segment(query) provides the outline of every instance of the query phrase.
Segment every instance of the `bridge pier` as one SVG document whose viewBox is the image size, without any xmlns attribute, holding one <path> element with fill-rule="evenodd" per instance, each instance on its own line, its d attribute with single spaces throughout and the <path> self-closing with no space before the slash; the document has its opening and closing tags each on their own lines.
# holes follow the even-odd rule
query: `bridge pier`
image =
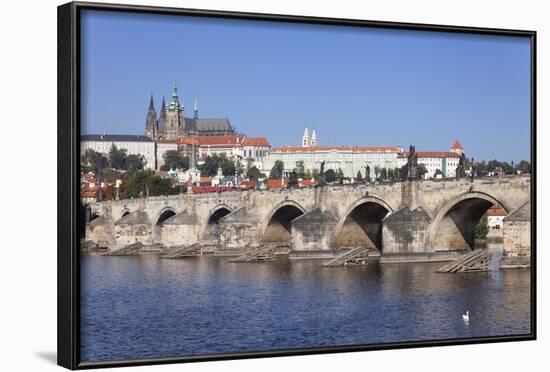
<svg viewBox="0 0 550 372">
<path fill-rule="evenodd" d="M 531 238 L 531 203 L 528 201 L 513 211 L 504 218 L 503 227 L 503 253 L 500 264 L 501 267 L 521 267 L 530 266 Z"/>
<path fill-rule="evenodd" d="M 334 256 L 335 252 L 333 242 L 333 234 L 336 228 L 337 220 L 335 216 L 329 211 L 324 211 L 319 208 L 316 208 L 300 216 L 291 221 L 291 247 L 290 258 L 330 258 Z"/>
</svg>

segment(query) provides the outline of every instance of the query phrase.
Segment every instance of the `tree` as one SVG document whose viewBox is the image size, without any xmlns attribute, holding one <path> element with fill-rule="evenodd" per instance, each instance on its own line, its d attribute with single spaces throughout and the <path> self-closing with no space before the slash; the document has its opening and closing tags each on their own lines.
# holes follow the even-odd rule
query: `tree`
<svg viewBox="0 0 550 372">
<path fill-rule="evenodd" d="M 386 168 L 382 168 L 380 171 L 380 175 L 379 180 L 381 181 L 387 179 L 387 172 Z"/>
<path fill-rule="evenodd" d="M 391 168 L 389 168 L 387 172 L 387 177 L 389 180 L 393 180 L 395 176 L 395 170 Z"/>
<path fill-rule="evenodd" d="M 475 239 L 480 240 L 484 240 L 487 238 L 488 230 L 489 230 L 488 225 L 488 220 L 487 213 L 485 213 L 475 227 Z"/>
<path fill-rule="evenodd" d="M 332 169 L 328 169 L 324 174 L 326 183 L 327 182 L 334 182 L 336 179 L 336 174 L 334 170 Z"/>
<path fill-rule="evenodd" d="M 262 178 L 262 174 L 263 175 L 256 166 L 252 166 L 248 171 L 246 175 L 250 178 L 253 179 L 257 180 L 260 178 Z"/>
<path fill-rule="evenodd" d="M 362 174 L 361 171 L 358 171 L 356 177 L 356 181 L 360 181 L 359 182 L 363 180 Z"/>
<path fill-rule="evenodd" d="M 133 154 L 131 154 L 126 158 L 125 169 L 132 174 L 137 171 L 145 169 L 144 168 L 146 163 L 145 159 L 143 155 Z"/>
<path fill-rule="evenodd" d="M 375 174 L 375 178 L 378 179 L 379 177 L 380 171 L 381 173 L 381 168 L 379 166 L 375 166 L 374 170 Z"/>
<path fill-rule="evenodd" d="M 117 169 L 122 170 L 126 169 L 127 151 L 126 149 L 118 149 L 116 145 L 113 143 L 109 151 L 108 157 L 109 159 L 109 166 L 114 169 Z"/>
<path fill-rule="evenodd" d="M 419 178 L 423 178 L 426 173 L 428 172 L 425 165 L 423 164 L 419 164 L 417 174 Z"/>
<path fill-rule="evenodd" d="M 153 171 L 149 169 L 142 171 L 138 171 L 128 180 L 126 184 L 124 182 L 121 186 L 120 193 L 124 192 L 123 197 L 128 198 L 132 197 L 135 198 L 143 195 L 148 196 L 170 195 L 179 193 L 180 191 L 179 185 L 174 187 L 172 179 L 165 179 L 154 175 Z"/>
<path fill-rule="evenodd" d="M 441 170 L 440 169 L 436 169 L 436 171 L 434 173 L 434 177 L 437 177 L 439 175 L 443 176 L 443 174 Z"/>
<path fill-rule="evenodd" d="M 319 169 L 315 168 L 314 168 L 312 172 L 312 177 L 315 181 L 319 181 L 320 176 L 320 172 Z"/>
<path fill-rule="evenodd" d="M 152 178 L 154 174 L 150 169 L 136 172 L 128 181 L 127 184 L 124 197 L 127 198 L 135 198 L 139 197 L 143 195 L 147 195 L 147 186 L 148 180 Z"/>
<path fill-rule="evenodd" d="M 89 166 L 96 175 L 100 175 L 103 169 L 105 169 L 108 165 L 108 160 L 103 154 L 96 151 L 92 149 L 87 149 L 82 157 L 82 164 Z"/>
<path fill-rule="evenodd" d="M 304 162 L 303 160 L 300 160 L 296 162 L 296 166 L 295 170 L 298 178 L 303 178 L 305 173 L 305 169 Z"/>
<path fill-rule="evenodd" d="M 275 163 L 270 172 L 269 178 L 272 179 L 280 179 L 282 176 L 284 168 L 284 164 L 282 161 L 278 160 L 276 160 Z"/>
<path fill-rule="evenodd" d="M 121 179 L 122 177 L 121 172 L 118 171 L 111 168 L 106 168 L 102 171 L 102 175 L 104 180 L 109 183 L 115 183 L 117 179 Z"/>
<path fill-rule="evenodd" d="M 313 176 L 312 177 L 312 173 L 310 169 L 307 169 L 304 174 L 303 179 L 310 180 L 311 180 Z"/>
<path fill-rule="evenodd" d="M 520 173 L 531 173 L 531 163 L 525 160 L 521 160 L 516 166 L 516 169 L 520 171 L 522 172 Z"/>
<path fill-rule="evenodd" d="M 228 176 L 235 175 L 236 166 L 234 162 L 227 158 L 223 153 L 221 156 L 214 154 L 206 157 L 204 162 L 199 168 L 203 174 L 208 176 L 212 176 L 216 175 L 219 168 L 221 168 L 223 176 Z"/>
<path fill-rule="evenodd" d="M 176 150 L 167 150 L 163 155 L 164 164 L 161 166 L 161 170 L 167 171 L 171 168 L 180 169 L 186 170 L 189 169 L 190 165 L 189 157 L 184 157 L 181 153 Z"/>
<path fill-rule="evenodd" d="M 341 168 L 338 168 L 335 174 L 337 180 L 343 180 L 344 176 L 344 174 Z"/>
</svg>

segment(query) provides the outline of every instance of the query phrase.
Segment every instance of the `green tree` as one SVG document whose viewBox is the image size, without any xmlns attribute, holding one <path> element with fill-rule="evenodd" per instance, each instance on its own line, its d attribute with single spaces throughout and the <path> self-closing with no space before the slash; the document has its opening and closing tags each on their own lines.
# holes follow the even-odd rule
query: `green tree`
<svg viewBox="0 0 550 372">
<path fill-rule="evenodd" d="M 127 154 L 127 150 L 125 149 L 118 149 L 116 145 L 113 143 L 109 151 L 108 157 L 109 159 L 109 166 L 114 169 L 117 169 L 122 170 L 126 169 Z"/>
<path fill-rule="evenodd" d="M 108 164 L 108 160 L 103 154 L 96 151 L 92 149 L 87 149 L 82 157 L 81 161 L 85 166 L 89 166 L 92 171 L 97 175 L 99 175 L 102 173 L 103 169 L 107 168 Z"/>
<path fill-rule="evenodd" d="M 250 178 L 253 179 L 257 180 L 260 178 L 262 178 L 262 174 L 256 166 L 252 166 L 248 171 L 246 175 Z"/>
<path fill-rule="evenodd" d="M 428 172 L 426 166 L 423 164 L 419 164 L 417 172 L 417 174 L 419 178 L 423 178 L 426 173 Z"/>
<path fill-rule="evenodd" d="M 144 168 L 146 163 L 145 159 L 143 155 L 134 154 L 130 154 L 126 159 L 125 169 L 132 174 L 137 171 L 145 169 Z"/>
<path fill-rule="evenodd" d="M 516 169 L 522 172 L 523 173 L 531 173 L 531 163 L 525 160 L 521 160 L 516 166 Z"/>
<path fill-rule="evenodd" d="M 314 168 L 312 172 L 312 177 L 315 181 L 319 181 L 320 175 L 320 170 L 316 168 Z"/>
<path fill-rule="evenodd" d="M 436 169 L 436 171 L 434 173 L 434 177 L 437 177 L 439 175 L 443 176 L 443 174 L 441 170 L 440 169 Z"/>
<path fill-rule="evenodd" d="M 379 179 L 380 171 L 381 173 L 381 168 L 379 166 L 375 166 L 374 171 L 376 180 L 377 179 Z"/>
<path fill-rule="evenodd" d="M 358 171 L 356 177 L 356 181 L 360 181 L 359 182 L 363 180 L 362 174 L 361 171 Z"/>
<path fill-rule="evenodd" d="M 334 182 L 336 179 L 336 174 L 334 170 L 332 169 L 329 169 L 324 172 L 325 177 L 325 181 L 328 182 Z"/>
<path fill-rule="evenodd" d="M 344 174 L 341 168 L 338 168 L 336 172 L 335 173 L 336 179 L 338 180 L 342 180 L 344 178 Z"/>
<path fill-rule="evenodd" d="M 280 179 L 282 176 L 284 168 L 284 164 L 283 161 L 277 160 L 276 160 L 270 172 L 269 178 L 272 179 Z"/>
<path fill-rule="evenodd" d="M 387 172 L 386 168 L 382 168 L 380 171 L 380 175 L 379 180 L 381 181 L 387 179 Z"/>
<path fill-rule="evenodd" d="M 126 184 L 121 185 L 121 193 L 124 193 L 123 197 L 128 198 L 132 197 L 134 198 L 142 196 L 140 195 L 149 196 L 155 196 L 176 194 L 180 192 L 179 185 L 174 188 L 173 180 L 168 178 L 164 178 L 154 175 L 153 171 L 149 169 L 142 171 L 138 171 L 128 180 Z"/>
<path fill-rule="evenodd" d="M 488 225 L 488 217 L 486 212 L 475 227 L 475 239 L 480 240 L 484 240 L 488 237 L 487 236 L 489 230 Z"/>
<path fill-rule="evenodd" d="M 223 155 L 219 156 L 216 154 L 206 157 L 204 162 L 199 168 L 202 174 L 209 176 L 213 176 L 217 174 L 218 168 L 221 168 L 224 176 L 230 176 L 235 174 L 236 167 L 234 162 Z"/>
<path fill-rule="evenodd" d="M 310 169 L 307 169 L 304 174 L 303 178 L 307 180 L 311 180 L 313 176 L 312 177 L 312 173 Z"/>
<path fill-rule="evenodd" d="M 391 168 L 389 168 L 387 172 L 387 177 L 389 180 L 393 180 L 395 176 L 395 170 Z"/>
<path fill-rule="evenodd" d="M 125 193 L 124 198 L 136 198 L 142 196 L 147 196 L 147 188 L 148 182 L 154 175 L 152 170 L 149 169 L 144 171 L 138 171 L 129 179 L 125 188 Z"/>
<path fill-rule="evenodd" d="M 304 161 L 302 160 L 300 160 L 296 162 L 296 169 L 295 167 L 296 174 L 298 178 L 304 178 L 305 170 Z"/>
<path fill-rule="evenodd" d="M 102 171 L 103 179 L 103 180 L 109 183 L 115 183 L 117 179 L 122 179 L 122 177 L 121 172 L 118 171 L 111 168 L 106 168 Z"/>
<path fill-rule="evenodd" d="M 177 169 L 181 169 L 185 170 L 189 169 L 190 165 L 189 157 L 184 157 L 181 153 L 176 150 L 167 150 L 163 155 L 164 164 L 161 166 L 161 170 L 166 171 L 170 170 L 170 168 Z"/>
</svg>

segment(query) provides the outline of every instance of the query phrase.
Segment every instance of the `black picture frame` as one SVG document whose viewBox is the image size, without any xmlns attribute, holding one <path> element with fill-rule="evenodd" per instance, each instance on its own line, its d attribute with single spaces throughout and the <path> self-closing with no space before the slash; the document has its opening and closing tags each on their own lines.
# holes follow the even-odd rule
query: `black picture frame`
<svg viewBox="0 0 550 372">
<path fill-rule="evenodd" d="M 57 352 L 59 365 L 71 369 L 82 369 L 104 367 L 131 366 L 204 361 L 330 353 L 390 349 L 530 340 L 536 340 L 536 274 L 537 270 L 536 237 L 536 31 L 531 31 L 391 22 L 267 14 L 144 6 L 75 2 L 58 6 L 58 279 L 58 319 Z M 189 16 L 324 25 L 341 25 L 374 28 L 490 35 L 529 37 L 531 45 L 531 162 L 532 166 L 531 199 L 531 333 L 524 335 L 502 336 L 429 341 L 404 342 L 381 344 L 253 352 L 211 355 L 83 363 L 79 359 L 80 343 L 79 316 L 80 312 L 80 256 L 78 227 L 79 211 L 80 136 L 80 17 L 82 10 L 101 10 L 105 11 Z"/>
</svg>

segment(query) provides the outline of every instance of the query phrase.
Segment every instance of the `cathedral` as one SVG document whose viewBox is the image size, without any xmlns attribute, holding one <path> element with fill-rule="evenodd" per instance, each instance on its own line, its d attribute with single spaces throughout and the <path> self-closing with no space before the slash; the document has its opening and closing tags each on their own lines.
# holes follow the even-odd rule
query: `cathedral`
<svg viewBox="0 0 550 372">
<path fill-rule="evenodd" d="M 185 110 L 183 105 L 179 100 L 176 84 L 174 86 L 170 103 L 167 106 L 164 97 L 158 118 L 154 105 L 153 96 L 151 96 L 149 107 L 147 112 L 145 128 L 145 135 L 154 140 L 174 140 L 181 137 L 196 136 L 210 136 L 233 135 L 235 131 L 227 118 L 199 119 L 197 101 L 195 103 L 193 118 L 185 117 Z"/>
</svg>

